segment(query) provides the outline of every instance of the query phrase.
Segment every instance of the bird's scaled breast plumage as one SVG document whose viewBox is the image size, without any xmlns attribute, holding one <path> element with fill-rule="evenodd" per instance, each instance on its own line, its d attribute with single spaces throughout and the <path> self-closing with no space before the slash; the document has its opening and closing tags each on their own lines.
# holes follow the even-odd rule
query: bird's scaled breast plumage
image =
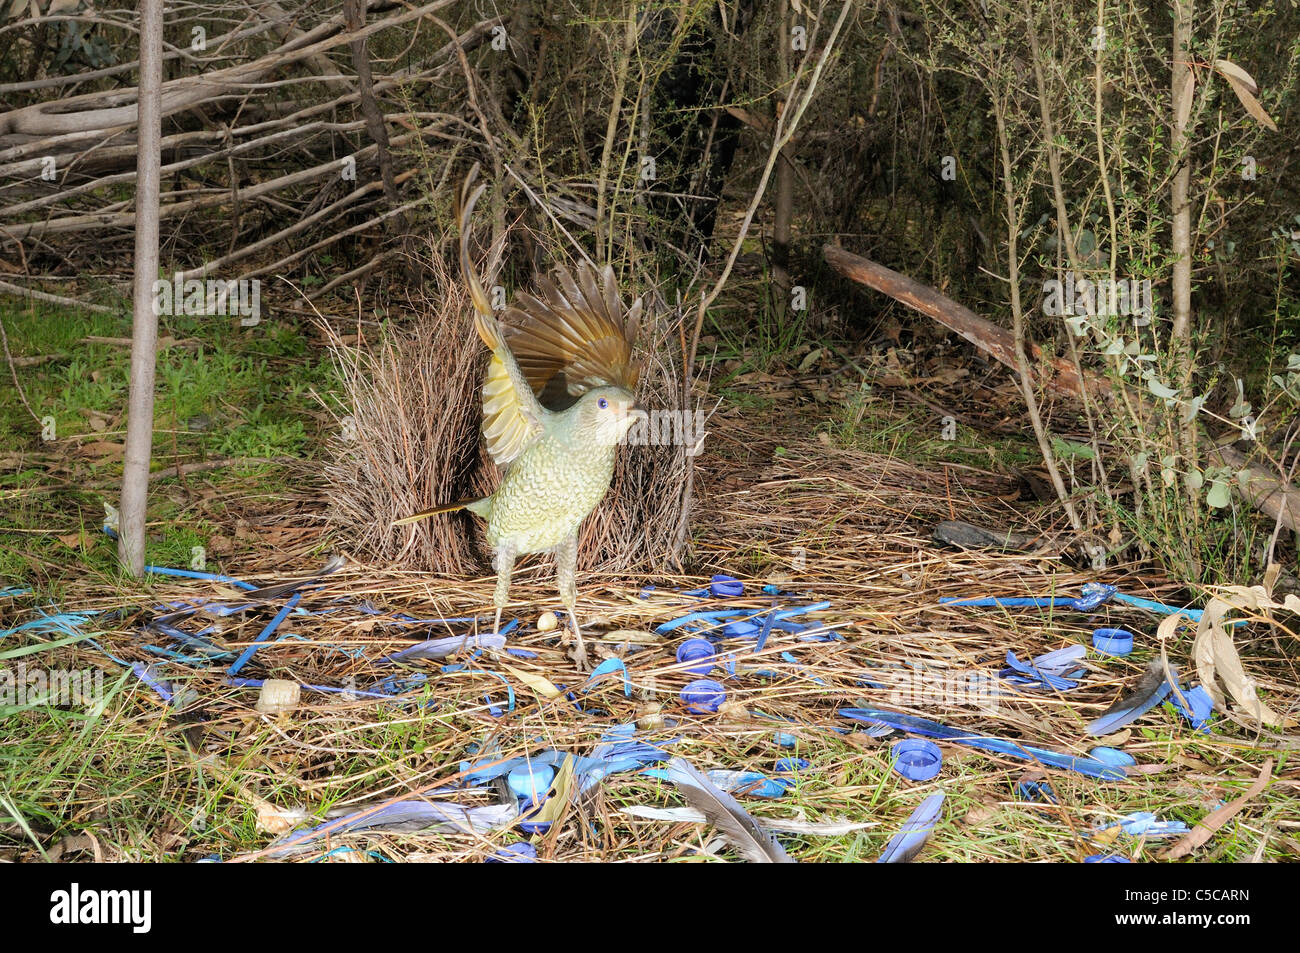
<svg viewBox="0 0 1300 953">
<path fill-rule="evenodd" d="M 615 446 L 597 447 L 577 451 L 555 436 L 548 434 L 535 441 L 509 468 L 501 484 L 492 497 L 492 506 L 488 522 L 488 541 L 494 548 L 507 545 L 518 554 L 547 551 L 577 532 L 580 524 L 595 508 L 608 490 L 614 469 Z"/>
</svg>

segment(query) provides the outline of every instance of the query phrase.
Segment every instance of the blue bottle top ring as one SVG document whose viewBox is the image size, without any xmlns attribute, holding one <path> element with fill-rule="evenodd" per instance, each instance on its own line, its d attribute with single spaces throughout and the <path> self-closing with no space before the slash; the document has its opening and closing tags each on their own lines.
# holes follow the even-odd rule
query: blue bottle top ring
<svg viewBox="0 0 1300 953">
<path fill-rule="evenodd" d="M 523 765 L 509 772 L 507 779 L 508 787 L 515 796 L 532 801 L 539 801 L 548 791 L 555 776 L 555 769 L 549 765 L 532 764 L 534 765 Z"/>
<path fill-rule="evenodd" d="M 716 712 L 726 699 L 726 692 L 723 686 L 716 681 L 707 679 L 698 679 L 687 684 L 680 692 L 680 698 L 687 708 L 697 713 L 709 713 Z"/>
<path fill-rule="evenodd" d="M 1094 630 L 1092 638 L 1093 646 L 1096 650 L 1105 654 L 1117 656 L 1126 656 L 1132 652 L 1134 641 L 1134 635 L 1129 630 L 1113 628 L 1101 628 Z"/>
<path fill-rule="evenodd" d="M 929 780 L 938 774 L 942 765 L 942 757 L 940 748 L 932 742 L 922 739 L 905 739 L 893 744 L 892 751 L 895 761 L 893 766 L 895 771 L 907 779 L 918 781 Z"/>
<path fill-rule="evenodd" d="M 677 649 L 676 658 L 679 663 L 686 662 L 699 662 L 685 669 L 687 673 L 694 675 L 706 675 L 712 670 L 714 663 L 714 644 L 704 638 L 691 638 L 684 641 Z"/>
</svg>

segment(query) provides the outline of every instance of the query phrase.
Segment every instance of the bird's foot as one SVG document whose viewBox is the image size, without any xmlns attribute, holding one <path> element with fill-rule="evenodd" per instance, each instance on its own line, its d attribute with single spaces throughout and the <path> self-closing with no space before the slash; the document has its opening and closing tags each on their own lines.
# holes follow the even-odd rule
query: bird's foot
<svg viewBox="0 0 1300 953">
<path fill-rule="evenodd" d="M 576 642 L 569 646 L 566 654 L 574 663 L 577 669 L 584 674 L 590 674 L 593 668 L 590 663 L 585 647 L 581 642 Z"/>
<path fill-rule="evenodd" d="M 579 671 L 588 675 L 592 669 L 578 622 L 574 611 L 568 609 L 571 636 L 571 640 L 566 639 L 568 645 L 566 654 L 573 660 Z"/>
</svg>

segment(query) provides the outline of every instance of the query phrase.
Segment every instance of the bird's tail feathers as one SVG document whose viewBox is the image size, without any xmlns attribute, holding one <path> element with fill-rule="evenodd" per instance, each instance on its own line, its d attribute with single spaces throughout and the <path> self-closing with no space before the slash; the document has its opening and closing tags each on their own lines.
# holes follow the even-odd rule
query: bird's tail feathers
<svg viewBox="0 0 1300 953">
<path fill-rule="evenodd" d="M 463 278 L 470 292 L 474 307 L 482 316 L 492 316 L 491 305 L 473 268 L 469 254 L 469 242 L 471 233 L 470 220 L 475 206 L 482 193 L 486 188 L 486 183 L 474 186 L 480 167 L 476 162 L 463 182 L 457 198 L 455 210 L 459 234 L 459 256 Z"/>
<path fill-rule="evenodd" d="M 485 515 L 485 507 L 481 505 L 489 501 L 490 497 L 465 499 L 457 502 L 434 507 L 393 521 L 392 526 L 398 526 L 416 522 L 430 516 L 458 511 L 462 509 L 467 509 L 480 515 Z"/>
</svg>

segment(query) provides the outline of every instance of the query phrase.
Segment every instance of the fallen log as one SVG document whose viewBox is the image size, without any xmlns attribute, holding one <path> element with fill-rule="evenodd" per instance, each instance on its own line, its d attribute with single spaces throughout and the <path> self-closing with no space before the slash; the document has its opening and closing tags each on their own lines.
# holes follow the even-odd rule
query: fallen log
<svg viewBox="0 0 1300 953">
<path fill-rule="evenodd" d="M 825 260 L 841 275 L 887 295 L 939 322 L 1014 371 L 1016 363 L 1013 335 L 937 291 L 887 267 L 833 245 L 825 245 L 823 251 Z M 1245 502 L 1292 531 L 1300 531 L 1300 490 L 1259 465 L 1248 463 L 1245 456 L 1233 448 L 1213 440 L 1204 430 L 1199 430 L 1201 450 L 1218 465 L 1231 467 L 1246 478 L 1234 481 L 1234 489 Z M 1046 359 L 1035 345 L 1030 353 L 1041 367 L 1050 369 L 1037 383 L 1061 396 L 1103 398 L 1110 394 L 1110 386 L 1106 380 L 1061 358 Z M 1134 392 L 1135 401 L 1145 402 L 1145 395 Z"/>
</svg>

